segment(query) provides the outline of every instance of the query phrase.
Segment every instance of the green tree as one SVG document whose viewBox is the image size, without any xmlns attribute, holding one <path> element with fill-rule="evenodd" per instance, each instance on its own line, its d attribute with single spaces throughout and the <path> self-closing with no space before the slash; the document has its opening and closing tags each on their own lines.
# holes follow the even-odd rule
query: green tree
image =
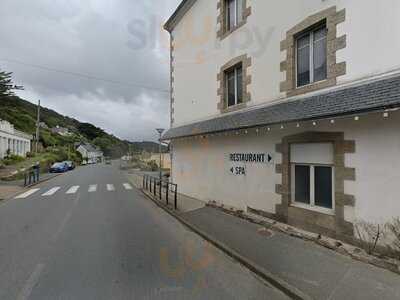
<svg viewBox="0 0 400 300">
<path fill-rule="evenodd" d="M 24 88 L 21 86 L 14 85 L 14 83 L 12 81 L 12 73 L 10 72 L 0 71 L 0 98 L 2 98 L 12 96 L 14 95 L 13 90 L 20 90 Z"/>
</svg>

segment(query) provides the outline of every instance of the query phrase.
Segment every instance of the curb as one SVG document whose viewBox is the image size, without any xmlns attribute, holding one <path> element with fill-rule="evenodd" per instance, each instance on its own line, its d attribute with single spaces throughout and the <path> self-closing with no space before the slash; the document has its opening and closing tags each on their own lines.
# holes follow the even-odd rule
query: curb
<svg viewBox="0 0 400 300">
<path fill-rule="evenodd" d="M 30 185 L 24 186 L 24 188 L 29 188 L 40 184 L 46 182 L 59 176 L 63 174 L 61 173 L 59 174 L 55 174 L 54 176 L 41 180 L 40 180 L 37 182 Z"/>
<path fill-rule="evenodd" d="M 175 218 L 181 223 L 188 228 L 199 235 L 229 256 L 236 260 L 248 269 L 254 273 L 273 286 L 281 291 L 292 299 L 305 300 L 313 299 L 304 293 L 268 271 L 252 262 L 248 259 L 226 245 L 192 224 L 170 209 L 165 205 L 161 203 L 145 192 L 142 188 L 138 188 L 145 196 L 154 202 L 158 206 Z"/>
</svg>

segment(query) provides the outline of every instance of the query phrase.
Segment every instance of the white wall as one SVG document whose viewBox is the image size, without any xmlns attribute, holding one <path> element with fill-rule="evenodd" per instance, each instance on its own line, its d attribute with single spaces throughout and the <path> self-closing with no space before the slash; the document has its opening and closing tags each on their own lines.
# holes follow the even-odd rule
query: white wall
<svg viewBox="0 0 400 300">
<path fill-rule="evenodd" d="M 280 43 L 285 37 L 286 31 L 310 15 L 336 4 L 338 11 L 346 7 L 346 21 L 338 25 L 338 36 L 347 34 L 347 47 L 337 53 L 337 62 L 347 61 L 347 75 L 338 78 L 338 84 L 343 84 L 389 71 L 400 67 L 400 39 L 396 38 L 400 35 L 400 2 L 396 0 L 324 0 L 282 0 L 278 1 L 248 0 L 252 8 L 252 14 L 248 19 L 247 24 L 221 42 L 216 38 L 217 4 L 215 0 L 198 0 L 173 31 L 174 41 L 174 112 L 175 126 L 218 115 L 217 104 L 219 100 L 217 94 L 217 75 L 221 66 L 234 57 L 247 53 L 254 60 L 251 68 L 252 82 L 250 89 L 252 100 L 249 105 L 271 102 L 286 97 L 279 90 L 280 83 L 285 77 L 279 68 L 281 62 L 286 55 L 280 51 Z"/>
<path fill-rule="evenodd" d="M 272 128 L 271 132 L 255 133 L 253 129 L 248 135 L 237 135 L 233 132 L 226 136 L 215 136 L 204 139 L 192 139 L 173 141 L 173 181 L 178 184 L 181 193 L 206 201 L 214 200 L 220 203 L 246 210 L 246 206 L 274 213 L 276 204 L 280 203 L 281 197 L 275 193 L 275 185 L 281 183 L 281 175 L 275 174 L 275 164 L 281 162 L 280 154 L 275 154 L 275 144 L 280 143 L 283 136 L 311 130 L 324 131 L 344 131 L 346 140 L 356 140 L 356 154 L 346 154 L 345 159 L 346 167 L 354 167 L 356 171 L 356 181 L 345 181 L 345 193 L 355 195 L 356 199 L 356 208 L 345 207 L 345 219 L 352 222 L 359 219 L 377 222 L 383 222 L 400 215 L 399 183 L 400 179 L 400 112 L 390 114 L 390 118 L 384 119 L 381 114 L 375 114 L 363 117 L 357 122 L 352 119 L 338 120 L 332 125 L 328 120 L 318 123 L 315 127 L 308 123 L 301 124 L 301 128 L 296 128 L 295 124 L 290 124 L 283 130 L 278 127 Z M 228 159 L 229 153 L 254 153 L 273 153 L 274 163 L 267 165 L 250 163 L 246 165 L 247 172 L 246 176 L 233 176 L 229 170 L 233 164 Z"/>
</svg>

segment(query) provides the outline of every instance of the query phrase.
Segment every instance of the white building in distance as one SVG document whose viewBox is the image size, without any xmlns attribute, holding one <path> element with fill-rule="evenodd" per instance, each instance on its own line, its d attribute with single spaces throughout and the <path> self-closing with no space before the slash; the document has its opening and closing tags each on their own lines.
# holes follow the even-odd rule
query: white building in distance
<svg viewBox="0 0 400 300">
<path fill-rule="evenodd" d="M 32 135 L 27 134 L 23 132 L 16 130 L 12 124 L 4 120 L 0 120 L 0 159 L 3 159 L 7 155 L 8 149 L 10 154 L 17 155 L 25 157 L 27 153 L 31 151 L 31 145 Z"/>
<path fill-rule="evenodd" d="M 78 146 L 77 151 L 82 155 L 83 161 L 84 159 L 87 163 L 92 164 L 100 162 L 103 160 L 103 152 L 92 145 L 90 144 L 82 144 Z"/>
</svg>

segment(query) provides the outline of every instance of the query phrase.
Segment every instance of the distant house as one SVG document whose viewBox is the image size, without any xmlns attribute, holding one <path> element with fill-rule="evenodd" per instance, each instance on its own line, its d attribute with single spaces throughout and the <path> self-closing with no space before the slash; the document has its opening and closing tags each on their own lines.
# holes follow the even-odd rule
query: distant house
<svg viewBox="0 0 400 300">
<path fill-rule="evenodd" d="M 83 160 L 90 164 L 97 163 L 102 161 L 104 156 L 102 151 L 91 144 L 83 143 L 84 144 L 80 144 L 77 148 L 77 150 L 82 156 Z"/>
<path fill-rule="evenodd" d="M 33 139 L 32 135 L 19 131 L 14 128 L 14 125 L 4 120 L 0 120 L 0 159 L 3 159 L 8 153 L 25 157 L 27 153 L 31 151 L 31 140 Z"/>
<path fill-rule="evenodd" d="M 39 127 L 45 129 L 49 129 L 49 128 L 45 122 L 40 122 L 39 125 Z"/>
<path fill-rule="evenodd" d="M 72 134 L 69 130 L 68 128 L 61 127 L 57 125 L 56 127 L 52 128 L 51 127 L 51 132 L 56 133 L 54 134 L 58 134 L 62 136 L 70 136 Z"/>
</svg>

